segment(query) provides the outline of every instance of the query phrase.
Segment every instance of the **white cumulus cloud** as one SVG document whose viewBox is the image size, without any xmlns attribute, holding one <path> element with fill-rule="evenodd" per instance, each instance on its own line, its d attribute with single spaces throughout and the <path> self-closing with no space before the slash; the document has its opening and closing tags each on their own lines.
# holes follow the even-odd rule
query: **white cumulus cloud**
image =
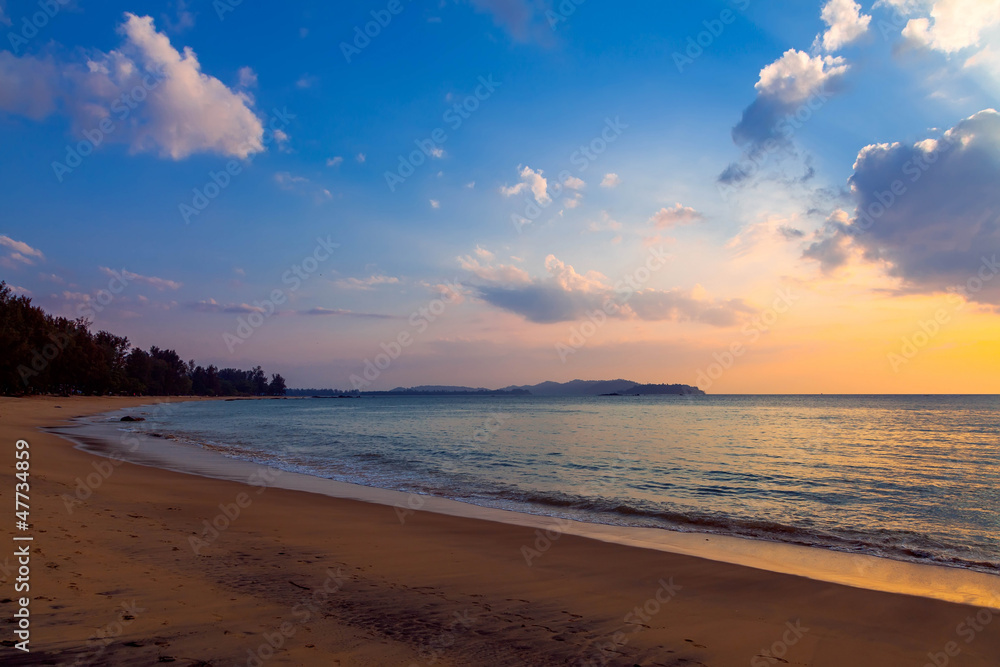
<svg viewBox="0 0 1000 667">
<path fill-rule="evenodd" d="M 931 4 L 928 15 L 910 19 L 902 31 L 902 36 L 913 42 L 949 54 L 971 47 L 980 46 L 983 34 L 986 30 L 1000 25 L 1000 0 L 938 0 Z"/>
<path fill-rule="evenodd" d="M 106 141 L 126 143 L 132 152 L 151 152 L 177 160 L 202 151 L 243 158 L 264 149 L 262 123 L 252 109 L 252 100 L 246 93 L 231 90 L 218 79 L 204 73 L 195 53 L 188 47 L 178 52 L 166 35 L 157 31 L 151 17 L 127 13 L 118 30 L 125 40 L 120 48 L 107 53 L 94 52 L 84 61 L 59 62 L 27 56 L 17 57 L 0 51 L 0 110 L 39 120 L 62 108 L 70 115 L 76 132 L 92 131 L 104 121 L 113 123 L 113 129 L 105 134 Z"/>
<path fill-rule="evenodd" d="M 846 73 L 848 67 L 843 57 L 825 56 L 811 56 L 804 52 L 789 48 L 778 60 L 761 69 L 755 88 L 760 96 L 772 99 L 785 105 L 797 105 L 805 101 L 832 80 Z"/>
<path fill-rule="evenodd" d="M 686 207 L 677 202 L 674 207 L 668 208 L 663 208 L 651 217 L 649 222 L 660 228 L 668 228 L 686 224 L 690 224 L 704 219 L 703 215 L 691 207 Z"/>
<path fill-rule="evenodd" d="M 862 13 L 861 6 L 852 0 L 829 0 L 821 11 L 821 18 L 828 27 L 822 35 L 817 37 L 816 46 L 821 45 L 827 52 L 833 52 L 858 39 L 867 32 L 872 17 Z"/>
<path fill-rule="evenodd" d="M 500 191 L 505 196 L 512 196 L 520 193 L 526 190 L 530 190 L 534 198 L 539 204 L 546 205 L 552 201 L 548 193 L 548 183 L 543 174 L 542 170 L 534 170 L 525 165 L 520 172 L 521 182 L 511 186 L 503 186 Z"/>
</svg>

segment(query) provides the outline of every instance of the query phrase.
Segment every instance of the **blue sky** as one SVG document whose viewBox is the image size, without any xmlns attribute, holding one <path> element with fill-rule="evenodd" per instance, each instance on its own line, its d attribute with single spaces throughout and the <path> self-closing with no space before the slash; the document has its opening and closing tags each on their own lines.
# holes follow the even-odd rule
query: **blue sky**
<svg viewBox="0 0 1000 667">
<path fill-rule="evenodd" d="M 285 5 L 266 9 L 249 2 L 46 3 L 0 1 L 0 188 L 0 276 L 49 310 L 127 335 L 136 344 L 175 347 L 184 357 L 225 366 L 259 362 L 286 375 L 293 386 L 347 386 L 360 377 L 374 389 L 417 383 L 487 385 L 607 377 L 694 384 L 710 368 L 717 391 L 905 390 L 980 382 L 981 332 L 995 325 L 1000 279 L 967 293 L 958 321 L 900 365 L 892 359 L 926 316 L 1000 246 L 996 181 L 1000 173 L 999 56 L 1000 2 L 990 0 L 765 3 L 749 1 L 689 3 L 510 0 Z M 955 146 L 893 203 L 874 229 L 858 232 L 858 214 L 895 180 L 907 158 L 937 157 L 933 143 L 950 132 Z M 767 329 L 753 322 L 788 288 L 803 296 Z M 386 179 L 416 150 L 414 173 L 390 188 Z M 751 338 L 754 346 L 728 365 L 718 359 Z M 403 333 L 411 337 L 396 356 L 388 351 Z M 362 375 L 380 353 L 385 367 Z M 75 165 L 68 147 L 89 152 Z M 366 26 L 374 37 L 354 42 Z M 282 304 L 265 303 L 279 289 Z M 635 287 L 614 289 L 629 276 Z"/>
</svg>

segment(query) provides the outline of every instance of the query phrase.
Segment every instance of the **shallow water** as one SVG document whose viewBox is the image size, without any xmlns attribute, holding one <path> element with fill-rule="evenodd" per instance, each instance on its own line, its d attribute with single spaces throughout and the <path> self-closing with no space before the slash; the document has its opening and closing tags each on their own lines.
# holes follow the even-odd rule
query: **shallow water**
<svg viewBox="0 0 1000 667">
<path fill-rule="evenodd" d="M 145 410 L 148 421 L 134 428 L 172 433 L 229 456 L 345 482 L 456 499 L 481 505 L 607 524 L 653 527 L 752 537 L 994 572 L 1000 571 L 1000 396 L 789 396 L 667 396 L 572 398 L 512 397 L 396 397 L 181 403 L 164 410 Z"/>
</svg>

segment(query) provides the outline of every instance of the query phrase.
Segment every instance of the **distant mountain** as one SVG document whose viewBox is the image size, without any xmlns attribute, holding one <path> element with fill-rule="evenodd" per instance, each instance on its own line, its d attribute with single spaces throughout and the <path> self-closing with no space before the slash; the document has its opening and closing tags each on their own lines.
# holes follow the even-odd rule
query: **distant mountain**
<svg viewBox="0 0 1000 667">
<path fill-rule="evenodd" d="M 508 390 L 517 389 L 526 390 L 537 396 L 596 396 L 602 394 L 619 392 L 636 385 L 635 381 L 621 379 L 615 380 L 575 380 L 564 383 L 548 381 L 533 385 L 516 386 L 504 387 Z"/>
<path fill-rule="evenodd" d="M 504 388 L 508 390 L 528 390 L 532 395 L 541 396 L 596 396 L 613 394 L 626 395 L 670 394 L 685 395 L 701 395 L 705 393 L 696 387 L 679 384 L 668 385 L 662 384 L 640 384 L 633 381 L 622 379 L 614 380 L 575 380 L 564 383 L 560 383 L 549 381 L 534 385 L 512 386 Z"/>
<path fill-rule="evenodd" d="M 350 395 L 381 396 L 404 395 L 526 395 L 557 397 L 600 396 L 617 395 L 704 395 L 704 392 L 696 387 L 682 384 L 642 384 L 623 379 L 614 380 L 575 380 L 563 383 L 548 381 L 534 385 L 510 386 L 495 390 L 478 387 L 427 385 L 411 387 L 398 387 L 388 391 L 367 391 L 327 389 L 288 389 L 288 396 L 325 396 Z"/>
<path fill-rule="evenodd" d="M 398 387 L 393 389 L 388 393 L 412 393 L 416 392 L 433 393 L 451 393 L 488 392 L 493 391 L 482 387 L 476 388 L 461 386 L 420 385 L 412 387 Z"/>
<path fill-rule="evenodd" d="M 484 388 L 474 388 L 455 386 L 430 386 L 426 385 L 409 388 L 398 387 L 390 391 L 370 391 L 360 392 L 361 396 L 454 396 L 477 395 L 528 395 L 529 392 L 515 389 L 511 390 L 492 390 Z"/>
</svg>

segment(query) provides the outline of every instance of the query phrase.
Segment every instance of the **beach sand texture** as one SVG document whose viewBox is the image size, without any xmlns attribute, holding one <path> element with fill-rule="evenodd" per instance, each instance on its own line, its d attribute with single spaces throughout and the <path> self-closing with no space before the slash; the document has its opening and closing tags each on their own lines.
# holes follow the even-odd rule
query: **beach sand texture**
<svg viewBox="0 0 1000 667">
<path fill-rule="evenodd" d="M 568 535 L 548 539 L 531 528 L 424 512 L 400 518 L 393 507 L 193 476 L 108 460 L 79 451 L 63 438 L 37 430 L 76 416 L 151 403 L 149 398 L 0 398 L 0 431 L 8 460 L 1 468 L 0 497 L 10 513 L 3 523 L 7 546 L 0 556 L 4 627 L 0 664 L 148 665 L 169 662 L 182 665 L 594 665 L 914 665 L 1000 666 L 1000 612 L 925 598 L 866 590 L 677 554 L 624 546 Z M 30 654 L 13 649 L 16 559 L 12 549 L 15 441 L 30 441 L 31 473 Z M 190 540 L 222 513 L 224 509 L 242 505 L 227 527 L 195 551 Z M 97 472 L 88 497 L 75 503 L 77 481 Z M 527 564 L 522 546 L 539 553 Z"/>
</svg>

